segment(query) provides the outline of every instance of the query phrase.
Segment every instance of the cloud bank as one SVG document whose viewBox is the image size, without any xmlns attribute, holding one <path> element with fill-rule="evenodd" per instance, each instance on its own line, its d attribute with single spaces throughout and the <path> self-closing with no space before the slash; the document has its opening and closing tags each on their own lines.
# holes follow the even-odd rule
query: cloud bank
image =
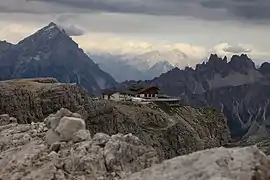
<svg viewBox="0 0 270 180">
<path fill-rule="evenodd" d="M 142 14 L 157 15 L 182 16 L 216 20 L 229 19 L 238 19 L 254 21 L 270 21 L 270 0 L 191 0 L 127 0 L 55 0 L 9 0 L 7 1 L 0 1 L 0 13 L 32 13 L 36 14 L 45 13 L 62 13 L 66 12 L 83 13 L 98 13 L 102 12 L 123 13 L 131 13 Z"/>
</svg>

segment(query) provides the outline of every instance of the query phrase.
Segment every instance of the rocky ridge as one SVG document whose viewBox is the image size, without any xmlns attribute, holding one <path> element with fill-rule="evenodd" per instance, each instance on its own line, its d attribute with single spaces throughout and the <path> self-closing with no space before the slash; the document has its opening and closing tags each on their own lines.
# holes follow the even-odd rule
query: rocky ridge
<svg viewBox="0 0 270 180">
<path fill-rule="evenodd" d="M 160 160 L 157 153 L 153 147 L 145 145 L 140 139 L 131 134 L 118 134 L 110 136 L 103 133 L 98 133 L 93 136 L 85 128 L 84 120 L 80 118 L 79 114 L 70 112 L 69 110 L 62 108 L 60 110 L 44 119 L 44 122 L 33 123 L 29 124 L 17 124 L 13 117 L 6 115 L 0 115 L 0 179 L 6 180 L 13 179 L 30 180 L 28 179 L 45 180 L 71 180 L 75 179 L 104 180 L 118 180 L 122 179 L 127 180 L 151 179 L 160 180 L 167 179 L 176 180 L 180 177 L 184 180 L 210 180 L 226 179 L 231 180 L 235 179 L 244 180 L 268 180 L 270 177 L 269 171 L 270 165 L 270 159 L 261 152 L 255 147 L 226 149 L 224 148 L 219 148 L 201 151 L 167 160 L 159 164 Z M 70 133 L 72 136 L 67 137 Z"/>
<path fill-rule="evenodd" d="M 42 122 L 46 117 L 62 108 L 66 108 L 75 113 L 81 114 L 81 116 L 85 121 L 85 125 L 91 134 L 104 133 L 111 136 L 119 133 L 123 134 L 127 134 L 131 133 L 139 138 L 146 144 L 155 148 L 161 160 L 170 158 L 200 150 L 222 146 L 227 144 L 230 140 L 229 131 L 227 126 L 226 119 L 220 112 L 209 108 L 194 108 L 187 106 L 176 105 L 172 106 L 165 104 L 152 104 L 146 105 L 134 103 L 117 103 L 106 101 L 93 101 L 82 89 L 75 85 L 59 83 L 49 79 L 23 79 L 0 82 L 0 114 L 8 114 L 18 119 L 18 123 Z"/>
<path fill-rule="evenodd" d="M 55 179 L 59 180 L 72 179 L 87 179 L 92 180 L 101 179 L 116 180 L 134 172 L 137 172 L 154 164 L 159 162 L 157 154 L 153 148 L 145 145 L 136 137 L 131 134 L 124 135 L 118 134 L 111 136 L 101 133 L 96 134 L 91 138 L 90 133 L 83 125 L 85 120 L 78 118 L 78 114 L 74 114 L 67 110 L 62 108 L 57 113 L 52 115 L 45 119 L 45 123 L 41 122 L 21 125 L 14 123 L 8 124 L 0 124 L 0 179 L 6 180 L 11 179 L 20 179 L 24 180 L 29 179 L 46 180 Z M 59 124 L 55 124 L 57 120 Z M 67 137 L 70 133 L 71 137 Z M 76 118 L 70 116 L 77 116 Z M 2 118 L 0 121 L 2 123 Z"/>
</svg>

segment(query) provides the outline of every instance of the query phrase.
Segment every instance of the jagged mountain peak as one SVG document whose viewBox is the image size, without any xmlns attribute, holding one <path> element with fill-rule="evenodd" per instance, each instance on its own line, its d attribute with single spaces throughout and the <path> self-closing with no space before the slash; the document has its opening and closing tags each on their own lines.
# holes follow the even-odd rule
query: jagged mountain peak
<svg viewBox="0 0 270 180">
<path fill-rule="evenodd" d="M 17 44 L 23 44 L 28 43 L 26 44 L 31 44 L 31 43 L 36 45 L 36 43 L 43 44 L 45 44 L 49 42 L 61 42 L 61 40 L 72 40 L 65 31 L 56 24 L 52 22 L 46 26 L 42 28 L 32 35 L 24 39 Z M 72 42 L 74 41 L 69 41 Z"/>
<path fill-rule="evenodd" d="M 270 63 L 268 62 L 264 62 L 260 67 L 258 70 L 263 74 L 265 75 L 269 75 L 270 73 Z"/>
<path fill-rule="evenodd" d="M 2 75 L 2 79 L 21 78 L 49 77 L 53 77 L 62 82 L 74 82 L 88 90 L 88 92 L 99 94 L 100 90 L 112 86 L 116 83 L 110 75 L 103 71 L 94 63 L 92 59 L 87 56 L 82 49 L 80 49 L 77 43 L 73 41 L 61 27 L 54 23 L 49 23 L 48 25 L 42 28 L 32 35 L 26 38 L 21 41 L 7 52 L 0 56 L 0 78 Z"/>
<path fill-rule="evenodd" d="M 5 40 L 3 41 L 0 40 L 0 52 L 2 50 L 6 50 L 4 49 L 8 48 L 13 45 L 13 44 L 6 41 Z"/>
<path fill-rule="evenodd" d="M 241 54 L 240 56 L 238 55 L 233 55 L 230 62 L 228 63 L 233 70 L 238 71 L 244 71 L 254 69 L 256 69 L 255 64 L 246 54 Z"/>
<path fill-rule="evenodd" d="M 0 40 L 0 44 L 13 44 L 11 43 L 10 43 L 5 40 L 1 41 L 3 40 Z"/>
<path fill-rule="evenodd" d="M 206 64 L 217 65 L 223 65 L 227 63 L 227 57 L 222 58 L 220 57 L 216 54 L 211 54 L 208 61 L 207 60 Z"/>
<path fill-rule="evenodd" d="M 247 71 L 256 69 L 255 64 L 246 54 L 236 55 L 234 55 L 232 56 L 230 61 L 227 60 L 229 59 L 225 56 L 224 58 L 219 57 L 217 54 L 211 54 L 208 60 L 209 61 L 206 61 L 201 64 L 197 64 L 195 70 L 198 71 L 204 72 L 205 71 L 211 71 L 219 73 L 224 73 L 226 74 L 230 72 L 231 71 L 243 73 L 246 73 Z"/>
<path fill-rule="evenodd" d="M 50 34 L 57 33 L 62 33 L 66 35 L 67 35 L 64 30 L 55 23 L 53 22 L 50 23 L 46 26 L 39 30 L 37 33 L 42 33 L 40 32 L 47 33 L 52 33 Z"/>
</svg>

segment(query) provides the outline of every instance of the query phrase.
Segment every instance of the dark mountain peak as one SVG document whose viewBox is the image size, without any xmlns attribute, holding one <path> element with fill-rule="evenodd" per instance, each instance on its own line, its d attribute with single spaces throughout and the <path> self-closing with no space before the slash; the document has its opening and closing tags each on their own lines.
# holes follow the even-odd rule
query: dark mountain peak
<svg viewBox="0 0 270 180">
<path fill-rule="evenodd" d="M 228 60 L 227 56 L 224 56 L 223 61 L 225 61 L 227 64 Z"/>
<path fill-rule="evenodd" d="M 13 44 L 6 41 L 7 40 L 1 41 L 0 39 L 0 50 L 3 48 L 9 47 L 13 45 Z"/>
<path fill-rule="evenodd" d="M 3 40 L 0 40 L 0 44 L 12 44 L 10 43 L 5 40 L 1 41 Z"/>
<path fill-rule="evenodd" d="M 49 27 L 57 27 L 57 24 L 53 22 L 50 22 L 48 26 Z"/>
<path fill-rule="evenodd" d="M 215 60 L 220 58 L 218 56 L 217 54 L 211 54 L 209 58 L 209 61 Z"/>
<path fill-rule="evenodd" d="M 223 70 L 223 69 L 227 67 L 227 58 L 222 58 L 224 59 L 220 58 L 217 54 L 211 54 L 208 61 L 206 62 L 201 63 L 203 64 L 197 64 L 196 69 L 194 69 L 198 72 L 219 72 Z"/>
<path fill-rule="evenodd" d="M 24 39 L 12 48 L 6 53 L 1 53 L 0 60 L 0 75 L 3 79 L 20 78 L 50 77 L 56 78 L 60 82 L 74 82 L 88 90 L 88 92 L 100 94 L 100 90 L 112 86 L 117 82 L 108 74 L 103 71 L 94 63 L 92 59 L 87 56 L 82 49 L 80 49 L 77 43 L 72 40 L 61 27 L 57 26 L 55 23 L 51 23 L 42 28 L 32 35 Z"/>
<path fill-rule="evenodd" d="M 266 75 L 266 74 L 270 74 L 270 63 L 268 62 L 264 62 L 258 70 L 263 74 Z"/>
<path fill-rule="evenodd" d="M 55 23 L 51 22 L 46 26 L 42 28 L 32 35 L 24 39 L 17 44 L 23 44 L 27 43 L 28 45 L 31 44 L 38 45 L 35 43 L 41 44 L 45 44 L 49 42 L 60 42 L 64 40 L 71 39 L 62 28 L 58 27 Z"/>
<path fill-rule="evenodd" d="M 1 58 L 1 54 L 9 50 L 9 49 L 14 45 L 6 41 L 0 41 L 0 56 Z"/>
<path fill-rule="evenodd" d="M 264 62 L 261 66 L 260 68 L 269 68 L 270 70 L 270 63 L 268 62 Z"/>
<path fill-rule="evenodd" d="M 226 63 L 227 62 L 226 59 L 228 59 L 224 57 L 223 59 L 221 58 L 216 54 L 211 54 L 207 63 L 211 64 L 215 64 L 220 63 L 224 64 L 224 61 Z"/>
<path fill-rule="evenodd" d="M 194 69 L 192 67 L 188 66 L 186 66 L 185 69 L 185 71 L 192 71 L 193 73 Z"/>
<path fill-rule="evenodd" d="M 65 31 L 56 24 L 53 22 L 50 23 L 46 26 L 39 30 L 38 33 L 42 32 L 45 33 L 49 34 L 50 32 L 50 34 L 57 33 L 62 33 L 66 34 Z"/>
<path fill-rule="evenodd" d="M 240 55 L 233 55 L 230 62 L 229 63 L 230 67 L 235 71 L 242 72 L 246 72 L 247 70 L 256 69 L 255 64 L 246 54 L 241 54 L 243 55 L 238 56 Z"/>
<path fill-rule="evenodd" d="M 22 54 L 25 58 L 40 56 L 40 55 L 49 56 L 53 54 L 58 54 L 57 57 L 60 52 L 63 56 L 63 54 L 67 54 L 72 52 L 75 54 L 80 51 L 82 52 L 78 54 L 83 54 L 83 56 L 86 56 L 79 47 L 77 43 L 72 40 L 65 32 L 62 28 L 58 27 L 55 23 L 51 23 L 46 26 L 42 28 L 32 35 L 26 38 L 19 42 L 17 47 L 19 48 L 18 53 Z M 43 57 L 41 58 L 37 58 L 42 60 L 49 59 Z M 62 62 L 65 59 L 61 59 Z"/>
<path fill-rule="evenodd" d="M 174 67 L 171 71 L 177 72 L 175 71 L 179 71 L 181 70 L 177 67 Z"/>
</svg>

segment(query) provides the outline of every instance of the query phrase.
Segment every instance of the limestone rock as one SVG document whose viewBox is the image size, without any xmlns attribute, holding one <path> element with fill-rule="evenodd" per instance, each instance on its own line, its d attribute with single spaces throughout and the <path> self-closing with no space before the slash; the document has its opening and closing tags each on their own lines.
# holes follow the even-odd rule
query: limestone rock
<svg viewBox="0 0 270 180">
<path fill-rule="evenodd" d="M 38 132 L 39 128 L 46 125 L 43 123 L 33 124 L 11 124 L 7 126 L 0 126 L 0 179 L 6 180 L 13 179 L 30 179 L 45 180 L 52 179 L 63 180 L 86 179 L 92 180 L 96 179 L 117 180 L 122 178 L 130 174 L 151 166 L 159 161 L 157 153 L 152 147 L 144 145 L 138 138 L 130 134 L 128 135 L 119 134 L 112 136 L 101 134 L 94 135 L 93 139 L 89 139 L 85 141 L 81 140 L 75 144 L 71 142 L 55 142 L 50 146 L 45 142 L 46 131 Z M 49 131 L 54 132 L 51 128 Z M 79 134 L 84 130 L 79 131 Z"/>
<path fill-rule="evenodd" d="M 202 151 L 193 153 L 189 155 L 179 157 L 169 160 L 163 162 L 162 164 L 156 165 L 148 169 L 146 169 L 141 172 L 135 173 L 129 177 L 123 179 L 126 180 L 139 180 L 143 179 L 152 180 L 162 180 L 166 179 L 171 180 L 223 180 L 236 180 L 234 179 L 241 180 L 268 180 L 270 177 L 270 159 L 264 154 L 255 147 L 248 147 L 246 148 L 235 148 L 231 149 L 219 148 L 207 150 Z"/>
<path fill-rule="evenodd" d="M 83 119 L 72 117 L 65 117 L 61 118 L 58 125 L 55 130 L 55 131 L 59 133 L 61 138 L 65 141 L 69 141 L 72 140 L 73 136 L 73 134 L 79 131 L 80 130 L 85 130 L 85 123 Z"/>
<path fill-rule="evenodd" d="M 59 110 L 54 114 L 49 115 L 48 117 L 44 119 L 44 123 L 48 126 L 47 127 L 52 129 L 55 130 L 58 125 L 61 118 L 66 117 L 72 117 L 81 118 L 81 116 L 77 113 L 73 113 L 67 109 L 66 108 L 62 108 Z"/>
<path fill-rule="evenodd" d="M 51 78 L 46 79 L 23 79 L 4 81 L 0 81 L 0 114 L 7 114 L 18 119 L 18 123 L 29 123 L 33 122 L 42 121 L 51 114 L 56 112 L 62 108 L 66 108 L 73 112 L 75 112 L 86 103 L 92 104 L 86 92 L 83 91 L 83 89 L 73 84 L 64 83 L 60 83 Z M 78 117 L 78 113 L 73 116 Z"/>
<path fill-rule="evenodd" d="M 151 166 L 151 165 L 155 164 L 159 161 L 154 151 L 148 151 L 149 147 L 144 146 L 142 142 L 136 137 L 131 134 L 126 135 L 119 134 L 111 136 L 111 138 L 106 144 L 104 151 L 105 160 L 109 171 L 114 172 L 119 176 L 122 177 L 133 172 L 136 172 L 142 169 L 144 169 Z M 135 159 L 133 158 L 136 157 Z M 122 173 L 124 172 L 125 174 Z"/>
<path fill-rule="evenodd" d="M 9 119 L 10 119 L 8 114 L 2 114 L 4 115 L 0 115 L 0 121 L 1 125 L 4 125 L 9 124 Z"/>
<path fill-rule="evenodd" d="M 103 104 L 99 101 L 99 109 L 95 110 L 95 114 L 91 113 L 85 121 L 87 127 L 93 135 L 100 132 L 111 135 L 119 133 L 126 134 L 131 133 L 139 138 L 146 144 L 155 148 L 162 160 L 167 159 L 205 149 L 223 146 L 223 145 L 227 144 L 230 138 L 229 131 L 227 126 L 226 119 L 223 114 L 216 110 L 208 108 L 194 108 L 177 104 L 171 105 L 165 103 L 157 104 L 149 104 L 145 105 L 125 102 L 108 102 Z M 90 105 L 88 112 L 92 108 Z"/>
<path fill-rule="evenodd" d="M 95 145 L 99 146 L 103 147 L 101 146 L 105 147 L 105 144 L 109 141 L 110 137 L 109 135 L 102 133 L 98 133 L 94 135 L 92 140 Z"/>
<path fill-rule="evenodd" d="M 3 114 L 1 115 L 0 116 L 0 125 L 5 125 L 15 123 L 17 123 L 17 119 L 13 117 L 9 117 L 9 115 L 7 114 Z"/>
<path fill-rule="evenodd" d="M 90 139 L 90 132 L 86 130 L 85 129 L 85 122 L 78 113 L 73 113 L 67 109 L 63 108 L 62 108 L 54 114 L 49 115 L 48 117 L 44 119 L 44 122 L 48 128 L 50 128 L 46 135 L 46 142 L 50 145 L 52 145 L 57 142 L 64 141 L 68 142 L 69 141 L 73 140 L 73 142 L 79 142 L 85 140 Z"/>
<path fill-rule="evenodd" d="M 49 129 L 46 134 L 46 141 L 48 145 L 51 145 L 57 142 L 63 141 L 62 140 L 62 138 L 61 138 L 59 133 L 56 132 L 51 129 Z"/>
<path fill-rule="evenodd" d="M 91 136 L 89 130 L 82 129 L 74 133 L 72 137 L 72 141 L 75 143 L 87 140 L 90 140 Z"/>
</svg>

